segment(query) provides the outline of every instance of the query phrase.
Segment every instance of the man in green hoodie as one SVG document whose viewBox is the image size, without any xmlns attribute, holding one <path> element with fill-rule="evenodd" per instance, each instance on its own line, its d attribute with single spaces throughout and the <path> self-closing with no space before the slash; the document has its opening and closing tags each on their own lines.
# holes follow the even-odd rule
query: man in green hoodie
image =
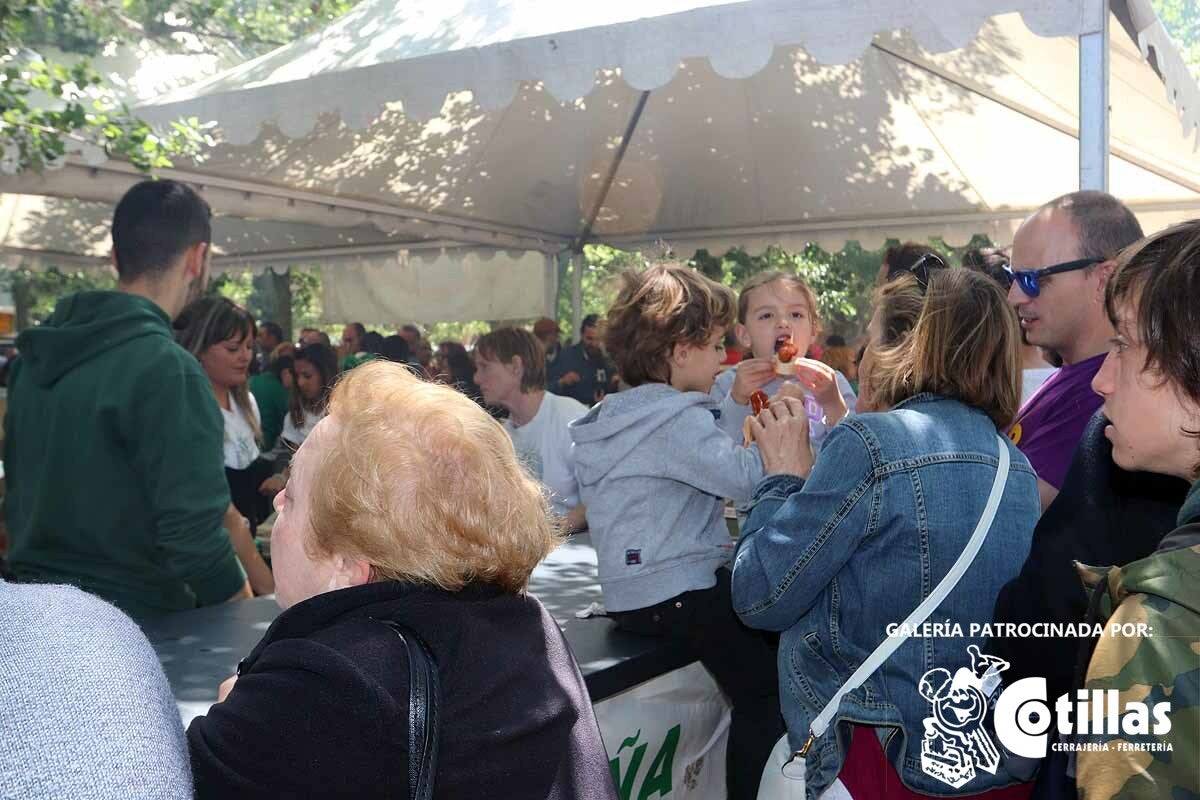
<svg viewBox="0 0 1200 800">
<path fill-rule="evenodd" d="M 10 565 L 19 580 L 73 584 L 99 595 L 134 615 L 186 609 L 251 595 L 223 522 L 230 500 L 222 462 L 223 421 L 207 377 L 196 359 L 174 342 L 170 322 L 207 283 L 211 244 L 211 210 L 188 186 L 167 180 L 142 182 L 127 191 L 113 217 L 113 259 L 118 275 L 117 292 L 86 292 L 63 298 L 45 324 L 22 333 L 17 342 L 21 354 L 10 375 L 4 451 L 7 485 L 5 516 L 10 535 Z"/>
<path fill-rule="evenodd" d="M 1093 387 L 1103 398 L 1114 462 L 1123 469 L 1173 475 L 1193 482 L 1173 530 L 1164 537 L 1154 554 L 1119 567 L 1079 569 L 1092 593 L 1088 622 L 1105 623 L 1087 667 L 1084 697 L 1111 697 L 1119 707 L 1105 709 L 1110 722 L 1107 732 L 1075 737 L 1094 746 L 1077 753 L 1076 786 L 1080 800 L 1132 800 L 1200 797 L 1200 481 L 1200 264 L 1200 220 L 1189 221 L 1146 238 L 1123 252 L 1107 287 L 1106 306 L 1116 332 L 1105 361 L 1093 380 Z"/>
</svg>

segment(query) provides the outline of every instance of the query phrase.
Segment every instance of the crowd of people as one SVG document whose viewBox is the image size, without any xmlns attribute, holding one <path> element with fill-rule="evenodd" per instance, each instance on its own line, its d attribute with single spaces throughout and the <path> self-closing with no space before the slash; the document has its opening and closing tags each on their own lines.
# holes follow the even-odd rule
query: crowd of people
<svg viewBox="0 0 1200 800">
<path fill-rule="evenodd" d="M 585 685 L 558 626 L 525 588 L 533 568 L 568 534 L 589 531 L 607 615 L 623 630 L 686 642 L 732 704 L 725 773 L 729 798 L 753 798 L 800 774 L 807 797 L 877 798 L 1176 798 L 1200 793 L 1200 491 L 1200 220 L 1146 235 L 1123 202 L 1103 192 L 1076 192 L 1047 202 L 1019 227 L 1010 250 L 969 250 L 959 266 L 926 245 L 902 243 L 883 254 L 864 339 L 824 338 L 818 296 L 797 274 L 760 272 L 734 291 L 679 263 L 628 272 L 605 316 L 587 316 L 573 345 L 553 319 L 494 329 L 472 344 L 431 342 L 412 324 L 387 337 L 351 322 L 336 349 L 322 330 L 302 329 L 296 344 L 228 299 L 204 295 L 212 238 L 207 205 L 185 185 L 164 181 L 140 183 L 117 205 L 112 230 L 119 290 L 65 297 L 47 323 L 22 334 L 10 376 L 4 451 L 9 578 L 0 583 L 0 653 L 46 666 L 13 687 L 0 719 L 16 736 L 16 772 L 0 760 L 0 795 L 56 797 L 78 780 L 123 789 L 155 782 L 154 796 L 387 796 L 432 779 L 436 796 L 617 797 Z M 283 612 L 184 738 L 153 653 L 124 616 L 166 613 L 273 592 Z M 1044 680 L 1046 710 L 1084 690 L 1110 692 L 1114 721 L 1147 698 L 1170 701 L 1167 725 L 1125 736 L 1156 747 L 1102 747 L 1081 728 L 1041 726 L 1049 744 L 1038 758 L 1006 745 L 995 718 L 1004 688 L 1029 677 Z M 154 741 L 99 777 L 86 743 L 72 740 L 70 713 L 46 712 L 63 742 L 47 749 L 30 733 L 30 709 L 46 707 L 46 670 L 82 698 L 118 664 L 137 665 L 139 708 L 99 703 L 117 737 Z M 81 615 L 97 619 L 79 647 L 108 649 L 104 662 L 66 671 L 38 648 L 39 637 Z M 441 690 L 430 692 L 413 649 L 431 652 Z M 258 554 L 254 534 L 273 514 L 271 565 Z M 742 520 L 737 538 L 726 525 L 729 510 Z"/>
</svg>

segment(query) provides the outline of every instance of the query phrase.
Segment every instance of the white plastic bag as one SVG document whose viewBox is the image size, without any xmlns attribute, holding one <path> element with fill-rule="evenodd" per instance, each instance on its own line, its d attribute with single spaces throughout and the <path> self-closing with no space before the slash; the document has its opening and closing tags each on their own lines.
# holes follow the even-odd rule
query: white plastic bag
<svg viewBox="0 0 1200 800">
<path fill-rule="evenodd" d="M 730 720 L 730 707 L 709 673 L 697 662 L 681 669 L 668 673 L 601 702 L 595 706 L 596 717 L 615 774 L 620 800 L 656 800 L 661 797 L 695 800 L 725 800 L 725 753 Z"/>
<path fill-rule="evenodd" d="M 769 757 L 760 780 L 758 800 L 805 800 L 806 781 L 802 778 L 789 778 L 783 775 L 783 767 L 791 759 L 792 751 L 786 733 L 776 744 Z M 820 796 L 820 800 L 854 800 L 839 779 L 835 780 Z"/>
</svg>

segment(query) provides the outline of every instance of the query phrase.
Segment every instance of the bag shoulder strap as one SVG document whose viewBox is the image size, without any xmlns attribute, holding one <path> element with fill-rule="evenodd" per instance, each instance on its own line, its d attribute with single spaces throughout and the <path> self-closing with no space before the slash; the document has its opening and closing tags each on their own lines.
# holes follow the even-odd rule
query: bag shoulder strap
<svg viewBox="0 0 1200 800">
<path fill-rule="evenodd" d="M 999 449 L 999 463 L 985 508 L 965 548 L 948 572 L 930 594 L 902 623 L 901 632 L 913 630 L 926 620 L 955 588 L 977 555 L 993 523 L 1007 483 L 1011 461 L 1007 441 L 997 434 Z M 886 637 L 835 694 L 812 723 L 808 740 L 800 752 L 804 756 L 814 740 L 823 735 L 837 711 L 844 696 L 857 688 L 881 666 L 907 639 L 909 635 L 905 634 Z"/>
<path fill-rule="evenodd" d="M 440 686 L 436 663 L 426 644 L 415 632 L 400 623 L 390 620 L 378 620 L 393 630 L 404 644 L 409 664 L 408 787 L 410 800 L 430 800 L 436 768 L 440 722 L 439 714 Z"/>
</svg>

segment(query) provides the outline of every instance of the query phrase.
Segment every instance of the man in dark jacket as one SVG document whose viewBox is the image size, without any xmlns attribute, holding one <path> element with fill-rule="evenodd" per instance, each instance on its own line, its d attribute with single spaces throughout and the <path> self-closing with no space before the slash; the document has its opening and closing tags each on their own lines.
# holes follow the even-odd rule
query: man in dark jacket
<svg viewBox="0 0 1200 800">
<path fill-rule="evenodd" d="M 1170 530 L 1189 486 L 1186 481 L 1169 476 L 1123 470 L 1112 462 L 1112 446 L 1103 433 L 1109 421 L 1098 411 L 1088 424 L 1059 494 L 1037 523 L 1029 555 L 1019 575 L 1002 589 L 996 604 L 995 620 L 1004 623 L 1083 623 L 1089 607 L 1074 565 L 1075 561 L 1091 564 L 1126 564 L 1153 553 L 1164 533 Z M 1027 677 L 1046 677 L 1048 697 L 1053 698 L 1071 690 L 1078 659 L 1089 649 L 1087 640 L 1071 637 L 1009 637 L 992 640 L 991 651 L 1011 663 L 1003 678 L 1008 685 Z"/>
<path fill-rule="evenodd" d="M 119 278 L 117 292 L 84 292 L 62 299 L 46 323 L 23 333 L 18 340 L 22 355 L 12 372 L 5 423 L 4 462 L 7 474 L 6 520 L 10 535 L 10 565 L 20 580 L 74 584 L 136 614 L 184 609 L 251 595 L 223 522 L 230 500 L 222 459 L 223 421 L 209 381 L 197 360 L 173 341 L 171 320 L 206 284 L 210 257 L 211 211 L 192 189 L 172 181 L 146 181 L 131 188 L 117 206 L 113 221 L 113 259 Z"/>
<path fill-rule="evenodd" d="M 601 350 L 601 340 L 597 315 L 588 315 L 582 322 L 579 342 L 562 350 L 549 367 L 547 388 L 551 393 L 571 397 L 589 407 L 600 401 L 605 394 L 617 391 L 617 369 Z"/>
</svg>

